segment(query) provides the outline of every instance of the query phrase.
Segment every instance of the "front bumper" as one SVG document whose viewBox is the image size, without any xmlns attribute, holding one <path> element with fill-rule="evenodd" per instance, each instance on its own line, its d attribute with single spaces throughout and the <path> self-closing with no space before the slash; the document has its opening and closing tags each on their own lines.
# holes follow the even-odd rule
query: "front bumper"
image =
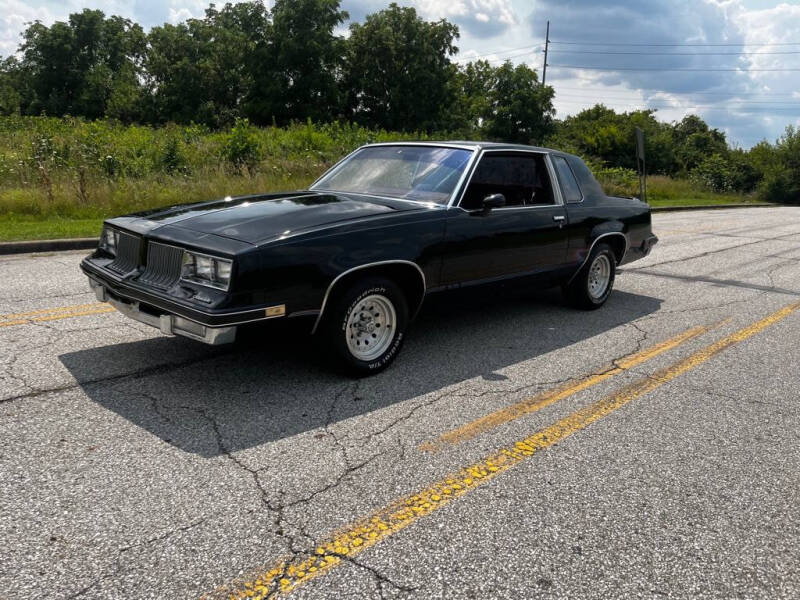
<svg viewBox="0 0 800 600">
<path fill-rule="evenodd" d="M 170 335 L 179 335 L 211 345 L 220 345 L 235 342 L 237 326 L 221 327 L 211 327 L 180 316 L 164 312 L 144 309 L 139 301 L 123 297 L 116 294 L 89 276 L 89 284 L 99 302 L 107 302 L 124 315 L 130 318 L 158 329 L 163 333 Z"/>
</svg>

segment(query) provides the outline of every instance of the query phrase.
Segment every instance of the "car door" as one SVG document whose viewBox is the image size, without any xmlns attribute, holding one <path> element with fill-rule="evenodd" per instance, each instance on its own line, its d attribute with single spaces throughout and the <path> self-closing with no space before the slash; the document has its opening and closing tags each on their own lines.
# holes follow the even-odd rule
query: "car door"
<svg viewBox="0 0 800 600">
<path fill-rule="evenodd" d="M 553 185 L 552 171 L 545 153 L 529 151 L 484 151 L 468 183 L 457 207 L 449 211 L 445 236 L 442 270 L 442 284 L 450 285 L 545 272 L 562 267 L 566 259 L 567 241 L 564 231 L 567 217 L 560 195 Z M 506 206 L 486 212 L 481 209 L 484 197 L 497 193 L 505 195 Z"/>
</svg>

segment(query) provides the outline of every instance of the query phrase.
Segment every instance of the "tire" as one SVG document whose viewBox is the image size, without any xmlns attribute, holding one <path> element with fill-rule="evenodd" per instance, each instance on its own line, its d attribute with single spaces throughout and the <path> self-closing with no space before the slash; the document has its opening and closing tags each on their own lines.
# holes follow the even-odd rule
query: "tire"
<svg viewBox="0 0 800 600">
<path fill-rule="evenodd" d="M 570 282 L 563 287 L 564 292 L 568 302 L 577 308 L 588 310 L 593 310 L 601 307 L 607 300 L 613 289 L 616 267 L 616 257 L 610 246 L 601 243 L 595 246 L 586 262 Z"/>
<path fill-rule="evenodd" d="M 360 377 L 377 373 L 388 367 L 396 358 L 402 346 L 409 320 L 408 307 L 405 295 L 397 284 L 387 278 L 365 278 L 354 283 L 342 293 L 337 295 L 326 318 L 324 332 L 326 343 L 339 366 L 352 375 Z"/>
</svg>

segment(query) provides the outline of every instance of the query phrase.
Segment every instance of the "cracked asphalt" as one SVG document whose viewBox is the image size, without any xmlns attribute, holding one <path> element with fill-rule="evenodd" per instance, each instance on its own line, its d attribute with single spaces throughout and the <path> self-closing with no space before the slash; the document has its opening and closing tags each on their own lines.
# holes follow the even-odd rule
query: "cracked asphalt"
<svg viewBox="0 0 800 600">
<path fill-rule="evenodd" d="M 649 258 L 620 268 L 611 300 L 600 311 L 578 312 L 563 305 L 559 293 L 508 286 L 429 297 L 396 364 L 376 377 L 354 381 L 332 372 L 312 341 L 295 330 L 257 330 L 236 346 L 215 348 L 160 333 L 98 306 L 78 268 L 83 252 L 0 257 L 0 464 L 0 598 L 213 598 L 243 595 L 286 591 L 291 598 L 799 598 L 800 590 L 800 310 L 790 308 L 771 321 L 769 316 L 800 300 L 800 209 L 784 207 L 656 214 L 653 229 L 662 240 Z M 548 439 L 512 467 L 437 504 L 421 507 L 404 525 L 329 556 L 337 559 L 313 576 L 289 568 L 371 516 L 516 443 L 587 411 L 604 398 L 619 398 L 647 382 L 646 391 L 557 439 Z M 497 411 L 515 415 L 461 437 L 454 433 Z M 706 349 L 728 335 L 734 341 L 712 355 Z M 736 334 L 767 318 L 763 327 Z"/>
</svg>

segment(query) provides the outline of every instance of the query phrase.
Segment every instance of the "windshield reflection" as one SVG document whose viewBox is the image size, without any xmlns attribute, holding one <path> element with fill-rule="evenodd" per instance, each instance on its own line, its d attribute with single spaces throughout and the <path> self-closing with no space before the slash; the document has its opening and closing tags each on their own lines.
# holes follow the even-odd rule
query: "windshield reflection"
<svg viewBox="0 0 800 600">
<path fill-rule="evenodd" d="M 404 145 L 390 146 L 364 147 L 322 177 L 311 189 L 316 190 L 370 194 L 446 205 L 472 156 L 473 150 L 445 147 Z"/>
</svg>

